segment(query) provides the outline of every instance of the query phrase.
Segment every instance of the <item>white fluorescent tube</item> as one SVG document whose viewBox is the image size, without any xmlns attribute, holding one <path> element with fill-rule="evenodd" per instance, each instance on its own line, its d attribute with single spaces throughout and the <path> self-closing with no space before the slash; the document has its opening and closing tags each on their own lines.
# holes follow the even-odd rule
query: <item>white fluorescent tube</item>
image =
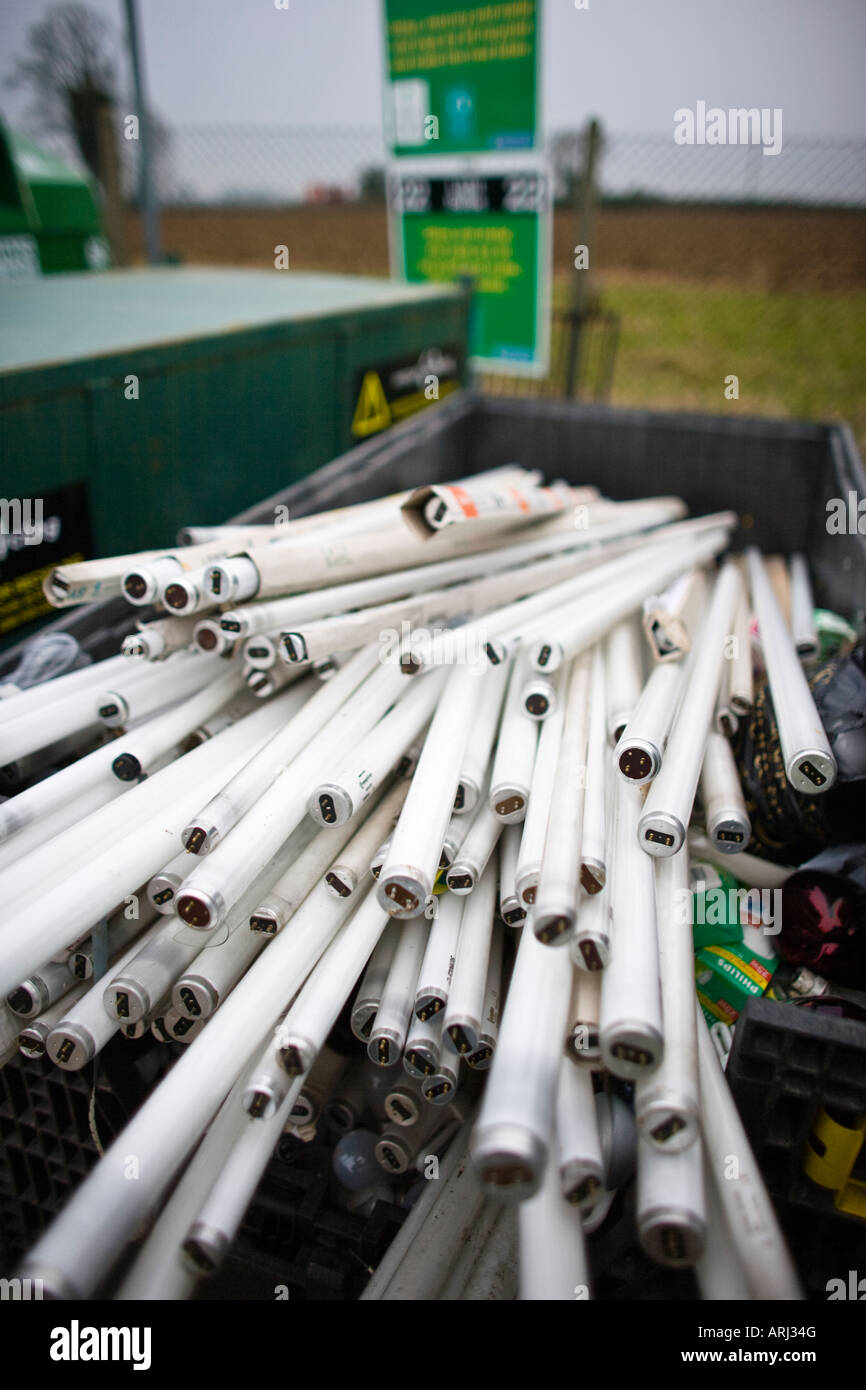
<svg viewBox="0 0 866 1390">
<path fill-rule="evenodd" d="M 593 591 L 593 600 L 580 605 L 556 607 L 550 614 L 548 635 L 534 642 L 531 659 L 538 670 L 550 672 L 606 634 L 613 626 L 638 608 L 649 591 L 695 564 L 707 562 L 727 546 L 728 532 L 723 528 L 714 528 L 687 539 L 680 545 L 651 545 L 611 563 L 617 567 L 616 574 Z"/>
<path fill-rule="evenodd" d="M 644 647 L 636 617 L 630 616 L 617 623 L 610 631 L 605 642 L 605 667 L 608 710 L 607 718 L 609 739 L 612 745 L 616 744 L 633 713 L 638 701 L 644 682 L 643 669 L 643 657 Z"/>
<path fill-rule="evenodd" d="M 802 1296 L 798 1278 L 731 1092 L 719 1063 L 699 1005 L 695 999 L 700 1080 L 702 1137 L 708 1166 L 724 1211 L 732 1245 L 741 1263 L 749 1288 L 749 1297 L 756 1300 L 799 1300 Z"/>
<path fill-rule="evenodd" d="M 437 900 L 437 911 L 432 920 L 426 948 L 419 972 L 414 1001 L 414 1012 L 422 1022 L 426 1022 L 445 1008 L 448 1002 L 464 908 L 460 898 L 449 892 L 441 895 Z"/>
<path fill-rule="evenodd" d="M 601 644 L 597 644 L 592 654 L 589 701 L 589 718 L 586 761 L 586 781 L 584 798 L 581 853 L 581 885 L 591 897 L 603 888 L 607 874 L 607 847 L 606 814 L 609 753 L 606 734 L 606 720 L 607 706 L 605 661 Z"/>
<path fill-rule="evenodd" d="M 478 1045 L 463 1058 L 469 1067 L 475 1070 L 487 1070 L 491 1065 L 498 1037 L 502 1000 L 502 980 L 504 939 L 501 927 L 494 923 L 483 999 Z"/>
<path fill-rule="evenodd" d="M 393 915 L 410 919 L 423 911 L 431 897 L 442 848 L 452 809 L 459 772 L 477 704 L 482 668 L 467 666 L 455 668 L 449 675 L 445 689 L 433 718 L 377 884 L 378 901 Z"/>
<path fill-rule="evenodd" d="M 656 907 L 664 1032 L 664 1052 L 658 1068 L 652 1076 L 638 1080 L 635 1095 L 635 1111 L 638 1127 L 648 1142 L 667 1153 L 688 1147 L 699 1135 L 699 1094 L 694 1002 L 694 951 L 691 932 L 692 898 L 689 877 L 688 850 L 684 847 L 676 855 L 656 861 L 655 872 Z"/>
<path fill-rule="evenodd" d="M 158 714 L 130 733 L 122 735 L 114 744 L 115 756 L 111 766 L 115 776 L 124 781 L 133 781 L 149 770 L 156 759 L 176 746 L 199 726 L 207 721 L 242 689 L 243 682 L 240 670 L 235 667 L 216 677 L 197 691 L 164 713 Z"/>
<path fill-rule="evenodd" d="M 370 861 L 385 837 L 391 832 L 404 803 L 408 790 L 409 782 L 402 777 L 386 793 L 360 826 L 347 823 L 348 830 L 357 832 L 345 851 L 341 848 L 335 850 L 325 880 L 330 892 L 345 898 L 370 878 Z M 333 844 L 334 832 L 329 829 L 328 836 Z"/>
<path fill-rule="evenodd" d="M 721 852 L 731 855 L 742 852 L 748 844 L 751 836 L 751 827 L 733 753 L 727 739 L 713 729 L 707 735 L 700 784 L 707 834 Z"/>
<path fill-rule="evenodd" d="M 640 790 L 619 782 L 616 787 L 616 832 L 611 899 L 613 937 L 610 961 L 603 973 L 601 992 L 600 1042 L 604 1065 L 615 1075 L 630 1080 L 649 1074 L 661 1063 L 663 1040 L 653 860 L 641 850 L 636 834 L 642 801 Z"/>
<path fill-rule="evenodd" d="M 446 873 L 446 882 L 450 892 L 459 895 L 471 894 L 476 887 L 494 851 L 505 826 L 485 798 L 470 820 L 465 838 L 452 859 Z"/>
<path fill-rule="evenodd" d="M 148 623 L 140 623 L 138 631 L 123 638 L 121 646 L 121 654 L 126 657 L 151 661 L 162 660 L 174 651 L 179 650 L 192 644 L 196 620 L 193 616 L 187 619 L 177 617 L 158 619 Z"/>
<path fill-rule="evenodd" d="M 405 750 L 417 737 L 429 721 L 444 686 L 446 671 L 417 674 L 405 692 L 400 692 L 394 705 L 370 731 L 354 745 L 346 762 L 326 770 L 325 775 L 311 793 L 307 805 L 308 814 L 320 827 L 339 826 L 354 817 L 371 796 L 378 792 L 397 765 Z"/>
<path fill-rule="evenodd" d="M 499 908 L 502 919 L 508 927 L 520 927 L 525 919 L 526 909 L 518 894 L 517 883 L 517 874 L 521 844 L 525 827 L 525 821 L 524 825 L 516 824 L 504 827 L 500 841 L 500 899 Z M 530 808 L 533 803 L 530 794 Z M 533 772 L 533 783 L 536 778 Z"/>
<path fill-rule="evenodd" d="M 380 1067 L 388 1067 L 398 1061 L 403 1051 L 411 1019 L 420 969 L 426 948 L 429 931 L 429 922 L 423 918 L 416 918 L 402 926 L 367 1046 L 368 1057 Z"/>
<path fill-rule="evenodd" d="M 570 1000 L 572 968 L 567 952 L 551 950 L 539 942 L 532 927 L 532 910 L 523 929 L 500 1028 L 496 1050 L 483 1095 L 480 1114 L 472 1138 L 471 1159 L 479 1181 L 487 1193 L 511 1201 L 523 1201 L 539 1190 L 553 1140 L 558 1076 Z"/>
<path fill-rule="evenodd" d="M 778 605 L 760 553 L 754 548 L 747 552 L 750 584 L 760 639 L 787 778 L 797 791 L 810 796 L 829 790 L 837 776 L 836 762 L 801 665 L 790 631 Z"/>
<path fill-rule="evenodd" d="M 235 725 L 127 792 L 124 798 L 126 818 L 119 838 L 109 841 L 106 848 L 91 844 L 88 863 L 62 868 L 59 881 L 53 878 L 20 898 L 7 918 L 0 941 L 0 993 L 7 992 L 35 966 L 70 940 L 83 934 L 165 863 L 167 855 L 177 845 L 180 829 L 202 791 L 213 789 L 247 754 L 245 729 Z M 94 813 L 95 818 L 115 810 L 112 805 Z M 76 826 L 65 834 L 75 835 Z"/>
<path fill-rule="evenodd" d="M 563 696 L 569 672 L 567 668 L 556 672 L 552 679 L 555 697 L 553 707 L 541 727 L 533 772 L 528 806 L 524 822 L 516 873 L 516 890 L 521 903 L 527 908 L 534 903 L 540 876 L 554 786 L 557 772 L 564 721 Z"/>
<path fill-rule="evenodd" d="M 620 775 L 634 784 L 639 785 L 649 782 L 657 775 L 661 767 L 666 743 L 679 698 L 684 676 L 684 667 L 679 663 L 660 663 L 654 666 L 615 748 L 615 759 Z"/>
<path fill-rule="evenodd" d="M 545 1173 L 540 1176 L 537 1193 L 522 1204 L 519 1213 L 519 1269 L 521 1301 L 573 1301 L 589 1298 L 589 1274 L 581 1214 L 563 1196 L 558 1165 L 550 1160 Z"/>
<path fill-rule="evenodd" d="M 272 782 L 229 834 L 206 856 L 187 879 L 177 901 L 177 913 L 188 925 L 207 930 L 218 924 L 294 828 L 304 819 L 307 801 L 325 756 L 343 758 L 355 741 L 369 730 L 393 701 L 404 679 L 397 667 L 379 666 L 345 703 L 336 710 L 324 728 L 320 728 L 287 767 L 277 764 Z M 296 729 L 315 702 L 332 690 L 341 677 L 342 672 L 318 691 L 289 727 Z M 191 838 L 184 841 L 190 849 Z"/>
<path fill-rule="evenodd" d="M 499 725 L 509 672 L 508 663 L 502 663 L 487 670 L 483 678 L 473 725 L 472 737 L 467 743 L 459 776 L 454 811 L 459 814 L 467 814 L 474 811 L 485 784 Z"/>
<path fill-rule="evenodd" d="M 741 581 L 737 566 L 729 561 L 721 568 L 689 662 L 687 677 L 668 740 L 661 769 L 651 786 L 640 818 L 639 831 L 641 848 L 649 855 L 667 855 L 675 853 L 683 843 L 690 820 L 706 742 L 723 673 L 725 645 L 741 590 Z"/>
<path fill-rule="evenodd" d="M 197 1037 L 147 1099 L 27 1255 L 23 1264 L 41 1276 L 49 1293 L 77 1297 L 86 1296 L 111 1267 L 174 1178 L 235 1081 L 245 1061 L 250 1036 L 262 1037 L 268 1020 L 275 1023 L 282 1004 L 295 993 L 349 913 L 349 907 L 320 889 L 314 890 L 294 920 L 292 931 L 276 938 Z M 136 1153 L 140 1166 L 140 1180 L 131 1184 L 126 1176 L 126 1155 Z"/>
<path fill-rule="evenodd" d="M 687 1148 L 669 1152 L 655 1147 L 641 1134 L 638 1141 L 637 1226 L 640 1243 L 645 1253 L 656 1263 L 673 1268 L 684 1268 L 694 1266 L 704 1250 L 706 1227 L 701 1144 L 697 1141 Z"/>
<path fill-rule="evenodd" d="M 519 649 L 512 666 L 501 717 L 493 759 L 488 796 L 489 805 L 504 824 L 519 823 L 525 818 L 537 748 L 538 726 L 527 715 L 522 705 L 522 691 L 528 675 L 528 657 L 525 651 Z"/>
<path fill-rule="evenodd" d="M 598 1130 L 591 1072 L 576 1068 L 564 1055 L 560 1061 L 557 1096 L 556 1124 L 558 1143 L 559 1172 L 563 1194 L 568 1202 L 587 1216 L 594 1208 L 604 1189 L 604 1168 Z"/>
<path fill-rule="evenodd" d="M 600 1000 L 602 971 L 589 972 L 584 969 L 576 969 L 574 973 L 571 998 L 568 1016 L 568 1028 L 566 1042 L 566 1055 L 570 1062 L 595 1070 L 601 1069 L 601 1059 L 599 1037 Z M 594 899 L 594 903 L 602 902 L 605 894 L 600 894 Z"/>
<path fill-rule="evenodd" d="M 592 656 L 587 653 L 574 661 L 569 676 L 565 705 L 564 723 L 552 795 L 540 875 L 532 916 L 533 928 L 540 941 L 547 945 L 564 945 L 574 930 L 577 915 L 580 884 L 582 834 Z"/>
<path fill-rule="evenodd" d="M 465 1057 L 479 1046 L 489 958 L 494 928 L 498 875 L 498 863 L 494 858 L 486 866 L 476 887 L 464 904 L 461 927 L 458 938 L 455 963 L 447 1000 L 444 1029 L 458 1053 Z"/>
<path fill-rule="evenodd" d="M 206 853 L 225 837 L 288 766 L 327 724 L 344 703 L 361 685 L 377 665 L 376 653 L 372 647 L 357 653 L 333 679 L 309 694 L 309 688 L 302 685 L 281 699 L 288 702 L 291 712 L 280 730 L 240 771 L 236 778 L 228 782 L 210 803 L 204 804 L 184 831 L 184 845 L 195 854 Z"/>
</svg>

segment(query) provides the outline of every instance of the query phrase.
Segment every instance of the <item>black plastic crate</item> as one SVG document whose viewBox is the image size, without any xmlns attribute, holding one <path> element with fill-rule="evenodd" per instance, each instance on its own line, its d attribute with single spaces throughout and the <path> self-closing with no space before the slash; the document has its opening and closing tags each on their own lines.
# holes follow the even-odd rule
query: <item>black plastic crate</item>
<svg viewBox="0 0 866 1390">
<path fill-rule="evenodd" d="M 370 440 L 232 520 L 254 522 L 272 520 L 275 505 L 286 505 L 294 516 L 354 503 L 435 480 L 445 481 L 512 462 L 542 470 L 545 477 L 594 484 L 615 500 L 663 494 L 682 495 L 692 514 L 733 508 L 743 520 L 733 547 L 756 543 L 769 552 L 804 551 L 810 561 L 817 602 L 857 621 L 866 608 L 866 534 L 828 532 L 828 500 L 866 499 L 866 476 L 847 426 L 690 413 L 657 413 L 547 400 L 494 398 L 462 391 L 438 406 Z M 290 1282 L 303 1278 L 322 1289 L 332 1281 L 332 1296 L 352 1296 L 354 1280 L 338 1258 L 329 1263 L 333 1221 L 345 1216 L 321 1188 L 311 1226 L 296 1226 L 305 1239 L 291 1236 L 293 1217 L 309 1210 L 309 1189 L 302 1183 L 297 1191 L 275 1157 L 258 1190 L 223 1275 L 203 1287 L 201 1297 L 219 1297 L 232 1268 L 241 1283 L 256 1269 L 263 1281 Z M 19 1202 L 29 1202 L 28 1236 L 45 1224 L 97 1154 L 89 1134 L 43 1105 L 23 1139 L 18 1119 L 15 1144 L 71 1143 L 69 1185 L 57 1182 L 34 1203 L 20 1165 L 0 1130 L 1 1226 Z M 121 599 L 63 614 L 56 626 L 96 643 L 130 611 Z M 624 1251 L 611 1258 L 608 1297 L 646 1297 L 634 1252 Z M 800 1249 L 813 1211 L 788 1202 L 769 1170 L 770 1191 L 780 1200 L 784 1222 L 795 1249 Z M 349 1241 L 372 1265 L 387 1244 L 389 1232 L 358 1222 Z M 262 1222 L 273 1218 L 275 1199 L 286 1223 L 286 1239 L 268 1250 Z M 79 1091 L 86 1080 L 57 1073 L 51 1084 Z M 116 1039 L 103 1056 L 116 1050 L 122 1067 L 130 1045 Z M 815 1240 L 833 1246 L 828 1222 Z M 138 1082 L 133 1076 L 126 1108 L 133 1108 Z M 274 1270 L 291 1266 L 291 1279 L 274 1279 Z M 667 1296 L 688 1296 L 680 1279 Z M 392 1207 L 393 1233 L 402 1214 Z M 34 1064 L 11 1062 L 16 1071 Z M 763 1149 L 758 1159 L 773 1166 Z M 177 526 L 196 519 L 177 517 Z M 786 1006 L 764 1002 L 773 1011 Z"/>
</svg>

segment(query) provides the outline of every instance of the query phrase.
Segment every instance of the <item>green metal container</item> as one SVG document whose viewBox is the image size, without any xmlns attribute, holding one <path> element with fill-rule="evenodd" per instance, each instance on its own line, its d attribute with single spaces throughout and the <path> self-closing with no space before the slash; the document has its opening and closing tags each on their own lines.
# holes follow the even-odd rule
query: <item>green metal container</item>
<svg viewBox="0 0 866 1390">
<path fill-rule="evenodd" d="M 458 288 L 296 272 L 166 268 L 0 281 L 0 489 L 4 500 L 41 499 L 44 519 L 56 518 L 40 545 L 0 540 L 0 636 L 42 613 L 40 582 L 45 569 L 73 555 L 92 557 L 172 544 L 179 524 L 216 524 L 303 476 L 365 438 L 446 397 L 464 381 L 468 301 Z"/>
<path fill-rule="evenodd" d="M 95 183 L 26 137 L 0 123 L 0 276 L 10 276 L 105 268 L 110 259 L 108 246 L 102 234 Z"/>
</svg>

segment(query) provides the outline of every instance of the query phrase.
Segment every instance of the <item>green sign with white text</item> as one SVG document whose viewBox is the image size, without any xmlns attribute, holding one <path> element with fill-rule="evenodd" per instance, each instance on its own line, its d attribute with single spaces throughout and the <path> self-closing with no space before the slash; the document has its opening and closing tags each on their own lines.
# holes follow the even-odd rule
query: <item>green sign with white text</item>
<svg viewBox="0 0 866 1390">
<path fill-rule="evenodd" d="M 503 174 L 465 173 L 428 178 L 425 171 L 406 173 L 399 167 L 391 177 L 392 241 L 396 273 L 413 282 L 452 282 L 464 277 L 472 281 L 473 299 L 469 348 L 473 368 L 539 374 L 545 370 L 547 357 L 548 179 L 540 167 Z"/>
<path fill-rule="evenodd" d="M 538 136 L 538 23 L 540 0 L 503 0 L 499 3 L 473 3 L 469 0 L 383 0 L 385 17 L 386 101 L 386 138 L 393 156 L 445 155 L 534 149 Z"/>
</svg>

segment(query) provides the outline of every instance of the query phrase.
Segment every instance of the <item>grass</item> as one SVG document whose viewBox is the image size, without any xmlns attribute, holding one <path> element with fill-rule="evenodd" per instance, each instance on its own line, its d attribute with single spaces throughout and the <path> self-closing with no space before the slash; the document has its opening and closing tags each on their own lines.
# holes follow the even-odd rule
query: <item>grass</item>
<svg viewBox="0 0 866 1390">
<path fill-rule="evenodd" d="M 599 280 L 602 306 L 620 315 L 620 337 L 611 402 L 615 405 L 793 417 L 824 421 L 845 420 L 852 426 L 862 454 L 866 455 L 866 291 L 761 292 L 741 288 L 662 279 L 626 273 L 608 273 Z M 725 377 L 738 376 L 739 399 L 725 399 Z M 557 284 L 557 301 L 567 292 L 567 284 Z"/>
</svg>

